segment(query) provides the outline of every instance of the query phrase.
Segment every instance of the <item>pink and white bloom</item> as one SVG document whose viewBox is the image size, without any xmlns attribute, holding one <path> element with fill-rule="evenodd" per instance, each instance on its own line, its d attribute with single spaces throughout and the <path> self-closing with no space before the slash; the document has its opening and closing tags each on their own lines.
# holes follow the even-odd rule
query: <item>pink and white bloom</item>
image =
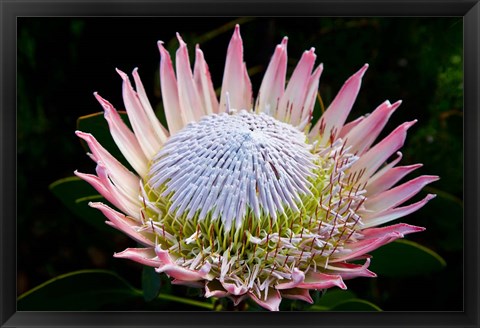
<svg viewBox="0 0 480 328">
<path fill-rule="evenodd" d="M 90 203 L 108 218 L 107 224 L 124 232 L 144 247 L 130 248 L 114 255 L 153 267 L 171 277 L 173 283 L 202 288 L 206 297 L 229 297 L 236 304 L 248 297 L 268 310 L 278 310 L 282 297 L 312 302 L 309 289 L 347 288 L 344 281 L 357 277 L 376 277 L 368 268 L 371 260 L 368 253 L 407 234 L 421 231 L 425 228 L 405 224 L 383 225 L 418 210 L 435 196 L 431 195 L 413 204 L 403 205 L 427 184 L 437 180 L 437 176 L 421 176 L 399 185 L 401 179 L 422 165 L 397 166 L 402 156 L 399 150 L 404 143 L 408 129 L 415 121 L 402 124 L 381 141 L 374 143 L 400 102 L 384 101 L 371 114 L 346 123 L 348 115 L 356 99 L 367 64 L 348 79 L 318 122 L 312 124 L 312 114 L 324 65 L 315 66 L 316 55 L 313 48 L 304 52 L 287 84 L 287 37 L 276 47 L 255 100 L 243 55 L 243 44 L 237 25 L 228 48 L 220 98 L 216 96 L 203 53 L 197 44 L 192 72 L 186 44 L 180 37 L 174 68 L 169 54 L 160 41 L 160 82 L 168 129 L 158 121 L 148 99 L 137 70 L 133 70 L 134 87 L 126 74 L 118 70 L 123 82 L 123 100 L 133 131 L 129 129 L 113 106 L 99 95 L 94 94 L 102 106 L 114 141 L 135 172 L 131 172 L 98 143 L 93 135 L 78 131 L 77 135 L 88 143 L 91 158 L 97 163 L 96 174 L 74 173 L 90 184 L 117 209 L 101 203 Z M 349 262 L 364 258 L 363 266 Z M 396 159 L 386 165 L 387 159 L 396 154 Z"/>
</svg>

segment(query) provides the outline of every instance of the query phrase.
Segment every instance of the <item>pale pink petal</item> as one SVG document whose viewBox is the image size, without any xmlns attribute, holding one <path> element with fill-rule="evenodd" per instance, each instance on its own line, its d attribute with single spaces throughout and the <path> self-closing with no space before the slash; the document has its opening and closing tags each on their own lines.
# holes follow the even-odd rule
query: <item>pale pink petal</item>
<svg viewBox="0 0 480 328">
<path fill-rule="evenodd" d="M 305 99 L 310 78 L 316 57 L 313 47 L 309 51 L 305 51 L 291 76 L 284 94 L 281 98 L 279 104 L 276 118 L 285 122 L 290 122 L 290 118 L 295 118 L 295 120 L 299 122 L 302 110 L 305 104 Z"/>
<path fill-rule="evenodd" d="M 398 224 L 393 226 L 371 229 L 366 229 L 362 231 L 365 238 L 357 242 L 346 244 L 345 248 L 349 249 L 350 251 L 340 255 L 339 257 L 331 260 L 331 263 L 348 260 L 376 249 L 399 238 L 403 238 L 405 234 L 417 232 L 425 230 L 424 228 L 403 224 Z"/>
<path fill-rule="evenodd" d="M 341 276 L 337 275 L 331 275 L 319 272 L 314 272 L 310 271 L 312 272 L 308 272 L 303 283 L 301 283 L 296 287 L 306 289 L 327 289 L 333 287 L 340 287 L 342 290 L 347 288 L 343 281 Z"/>
<path fill-rule="evenodd" d="M 278 290 L 271 288 L 269 288 L 267 292 L 267 297 L 265 298 L 258 298 L 254 293 L 250 292 L 249 294 L 252 300 L 256 302 L 257 304 L 266 309 L 272 311 L 279 311 L 279 306 L 282 300 L 280 292 Z"/>
<path fill-rule="evenodd" d="M 357 172 L 361 170 L 365 170 L 358 182 L 362 183 L 368 180 L 377 169 L 395 152 L 402 147 L 405 141 L 408 128 L 412 126 L 417 120 L 404 123 L 398 127 L 389 135 L 360 157 L 360 159 L 352 165 L 351 170 L 352 173 Z"/>
<path fill-rule="evenodd" d="M 292 272 L 291 277 L 289 282 L 281 283 L 275 286 L 276 289 L 281 290 L 294 288 L 296 287 L 305 280 L 305 273 L 297 268 L 294 268 Z"/>
<path fill-rule="evenodd" d="M 211 281 L 207 281 L 205 284 L 205 298 L 214 297 L 220 298 L 229 295 L 229 294 L 218 280 L 213 280 Z"/>
<path fill-rule="evenodd" d="M 203 288 L 205 284 L 203 281 L 188 281 L 177 279 L 173 279 L 171 282 L 172 285 L 181 285 L 194 288 Z"/>
<path fill-rule="evenodd" d="M 123 121 L 118 113 L 110 103 L 98 95 L 98 93 L 94 93 L 96 98 L 102 106 L 104 110 L 104 115 L 109 127 L 110 132 L 117 146 L 126 159 L 139 175 L 143 177 L 147 174 L 148 168 L 148 161 L 141 149 L 137 139 L 133 133 Z"/>
<path fill-rule="evenodd" d="M 162 265 L 162 261 L 159 261 L 153 248 L 128 248 L 123 251 L 119 253 L 115 253 L 113 257 L 120 258 L 129 259 L 147 266 L 154 267 L 158 267 Z"/>
<path fill-rule="evenodd" d="M 133 199 L 134 196 L 130 195 L 126 193 L 122 190 L 115 187 L 109 178 L 105 168 L 101 162 L 99 162 L 96 169 L 97 171 L 97 176 L 89 174 L 86 174 L 75 171 L 74 174 L 87 182 L 98 191 L 101 195 L 118 208 L 136 218 L 139 214 L 140 204 Z"/>
<path fill-rule="evenodd" d="M 162 144 L 166 142 L 169 136 L 168 130 L 165 129 L 158 119 L 149 101 L 142 83 L 138 73 L 138 68 L 135 68 L 132 74 L 134 78 L 137 94 L 145 112 L 154 131 L 158 138 Z"/>
<path fill-rule="evenodd" d="M 196 55 L 194 69 L 194 79 L 197 89 L 202 101 L 204 109 L 207 114 L 218 113 L 218 109 L 219 105 L 218 101 L 213 85 L 210 72 L 207 64 L 204 58 L 203 52 L 200 49 L 198 45 L 196 47 Z"/>
<path fill-rule="evenodd" d="M 161 55 L 160 68 L 160 83 L 164 109 L 170 135 L 173 135 L 184 127 L 188 123 L 187 118 L 180 105 L 179 96 L 175 74 L 170 56 L 167 50 L 163 46 L 163 44 L 160 40 L 157 44 Z"/>
<path fill-rule="evenodd" d="M 245 285 L 240 285 L 240 286 L 235 283 L 230 283 L 222 281 L 221 283 L 224 289 L 229 293 L 233 295 L 241 295 L 245 294 L 248 290 L 247 286 Z"/>
<path fill-rule="evenodd" d="M 123 84 L 122 88 L 123 92 L 123 100 L 131 125 L 142 150 L 147 158 L 150 159 L 158 152 L 162 144 L 150 122 L 149 118 L 145 112 L 137 94 L 133 89 L 128 77 L 125 73 L 117 69 L 117 72 L 123 80 Z"/>
<path fill-rule="evenodd" d="M 397 152 L 396 153 L 397 157 L 389 163 L 380 168 L 376 173 L 369 178 L 367 184 L 373 183 L 375 181 L 379 178 L 383 176 L 383 175 L 394 167 L 400 162 L 403 157 L 403 154 L 399 151 Z"/>
<path fill-rule="evenodd" d="M 363 265 L 359 265 L 347 263 L 335 263 L 327 266 L 327 269 L 333 274 L 340 275 L 344 281 L 345 280 L 360 277 L 376 277 L 377 275 L 373 272 L 368 269 L 371 260 L 368 257 Z"/>
<path fill-rule="evenodd" d="M 179 266 L 180 265 L 175 264 L 168 251 L 162 250 L 159 245 L 154 249 L 158 257 L 164 264 L 163 266 L 156 269 L 157 272 L 164 272 L 170 276 L 176 279 L 186 281 L 197 281 L 207 279 L 207 276 L 211 268 L 211 264 L 209 262 L 205 262 L 205 263 L 200 270 L 193 270 Z"/>
<path fill-rule="evenodd" d="M 243 61 L 243 47 L 239 25 L 236 25 L 234 33 L 228 47 L 225 68 L 221 92 L 219 112 L 226 112 L 227 94 L 228 93 L 230 104 L 230 108 L 237 110 L 245 109 L 250 111 L 252 104 L 252 96 L 251 83 Z"/>
<path fill-rule="evenodd" d="M 255 111 L 258 113 L 263 112 L 275 117 L 279 101 L 284 93 L 287 67 L 287 43 L 288 39 L 286 36 L 276 48 L 274 54 L 271 59 L 264 76 L 258 94 Z"/>
<path fill-rule="evenodd" d="M 95 208 L 101 211 L 110 221 L 115 228 L 123 232 L 138 242 L 147 246 L 154 246 L 154 242 L 148 238 L 143 234 L 140 233 L 135 229 L 138 228 L 138 223 L 133 218 L 125 216 L 125 215 L 114 210 L 108 206 L 102 203 L 96 202 L 90 202 L 89 205 L 90 207 Z"/>
<path fill-rule="evenodd" d="M 281 296 L 288 299 L 296 300 L 300 300 L 313 304 L 314 301 L 311 297 L 308 289 L 294 288 L 292 289 L 282 290 L 281 292 Z"/>
<path fill-rule="evenodd" d="M 407 206 L 399 207 L 392 209 L 379 213 L 363 214 L 364 228 L 377 226 L 391 221 L 407 215 L 416 211 L 425 205 L 427 202 L 436 197 L 436 195 L 432 194 L 428 194 L 423 200 Z"/>
<path fill-rule="evenodd" d="M 249 110 L 253 110 L 253 95 L 252 86 L 248 72 L 248 70 L 246 64 L 247 63 L 243 63 L 243 86 L 244 84 L 243 93 L 243 98 L 245 101 L 244 109 Z"/>
<path fill-rule="evenodd" d="M 390 188 L 394 185 L 404 177 L 416 169 L 422 167 L 422 164 L 415 164 L 415 165 L 396 167 L 390 168 L 387 170 L 383 171 L 381 175 L 375 174 L 368 182 L 366 186 L 367 193 L 365 194 L 369 197 L 373 196 Z"/>
<path fill-rule="evenodd" d="M 109 173 L 105 167 L 102 162 L 98 162 L 96 169 L 97 174 L 100 182 L 108 189 L 109 193 L 110 199 L 105 196 L 104 197 L 117 207 L 131 216 L 139 220 L 139 211 L 142 206 L 138 198 L 138 193 L 130 194 L 115 186 L 112 181 Z"/>
<path fill-rule="evenodd" d="M 344 140 L 345 140 L 345 136 L 355 127 L 363 121 L 366 117 L 365 116 L 361 116 L 355 119 L 355 120 L 345 124 L 342 128 L 340 132 L 338 137 Z"/>
<path fill-rule="evenodd" d="M 399 238 L 404 237 L 401 233 L 393 231 L 385 234 L 380 237 L 376 238 L 361 240 L 356 242 L 345 244 L 343 250 L 331 257 L 329 262 L 332 263 L 341 262 L 355 258 L 363 254 L 365 254 L 378 248 Z"/>
<path fill-rule="evenodd" d="M 297 112 L 297 116 L 292 116 L 291 124 L 297 125 L 300 130 L 304 130 L 304 129 L 311 121 L 315 103 L 317 98 L 319 82 L 320 82 L 320 77 L 323 70 L 323 64 L 320 64 L 314 72 L 310 78 L 309 81 L 303 107 L 302 106 L 301 111 Z M 298 113 L 302 113 L 300 117 L 298 117 Z"/>
<path fill-rule="evenodd" d="M 439 176 L 428 176 L 424 175 L 426 176 L 421 176 L 409 181 L 389 190 L 381 193 L 373 197 L 367 199 L 364 204 L 366 209 L 370 211 L 381 212 L 386 210 L 397 206 L 403 203 L 415 195 L 426 185 L 439 179 Z"/>
<path fill-rule="evenodd" d="M 160 273 L 164 272 L 170 276 L 176 279 L 184 281 L 197 281 L 205 279 L 203 275 L 197 271 L 194 271 L 180 266 L 176 264 L 167 264 L 165 265 L 160 267 L 156 269 L 156 272 Z"/>
<path fill-rule="evenodd" d="M 363 229 L 361 232 L 365 239 L 373 239 L 378 238 L 391 233 L 396 232 L 402 235 L 410 234 L 411 233 L 420 232 L 425 230 L 425 228 L 406 224 L 405 223 L 402 223 L 389 226 L 379 228 L 375 228 Z"/>
<path fill-rule="evenodd" d="M 232 295 L 228 294 L 227 297 L 233 301 L 235 307 L 236 306 L 240 304 L 240 302 L 241 302 L 249 297 L 249 294 L 246 294 L 239 296 Z"/>
<path fill-rule="evenodd" d="M 91 174 L 81 173 L 76 170 L 74 173 L 77 176 L 87 182 L 105 198 L 111 202 L 113 201 L 109 200 L 113 198 L 108 188 L 105 186 L 103 184 L 99 177 Z"/>
<path fill-rule="evenodd" d="M 314 140 L 320 136 L 320 144 L 324 145 L 337 138 L 352 108 L 360 89 L 363 76 L 368 67 L 366 63 L 363 67 L 346 81 L 330 105 L 317 123 L 311 130 L 309 136 L 310 140 Z"/>
<path fill-rule="evenodd" d="M 176 53 L 176 67 L 179 99 L 180 105 L 187 118 L 189 121 L 198 122 L 202 116 L 206 114 L 201 101 L 194 81 L 189 58 L 187 45 L 177 32 L 177 37 L 180 45 Z"/>
<path fill-rule="evenodd" d="M 391 115 L 400 105 L 401 101 L 391 104 L 387 101 L 386 101 L 376 108 L 374 112 L 367 117 L 364 121 L 349 132 L 345 137 L 347 141 L 346 146 L 351 146 L 349 153 L 350 152 L 361 156 L 373 143 L 385 126 Z"/>
<path fill-rule="evenodd" d="M 101 145 L 90 133 L 86 133 L 79 131 L 75 131 L 76 135 L 87 142 L 89 148 L 92 153 L 92 159 L 96 162 L 102 162 L 110 173 L 112 179 L 116 186 L 123 189 L 126 193 L 134 194 L 138 193 L 140 179 L 126 168 L 104 148 Z"/>
</svg>

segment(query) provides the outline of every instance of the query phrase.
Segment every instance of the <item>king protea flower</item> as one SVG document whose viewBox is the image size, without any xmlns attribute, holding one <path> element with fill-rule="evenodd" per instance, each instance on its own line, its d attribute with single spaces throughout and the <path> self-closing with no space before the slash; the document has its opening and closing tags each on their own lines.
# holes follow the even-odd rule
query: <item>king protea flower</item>
<svg viewBox="0 0 480 328">
<path fill-rule="evenodd" d="M 403 123 L 381 141 L 374 143 L 391 115 L 402 103 L 385 101 L 370 114 L 344 124 L 359 91 L 367 64 L 347 80 L 316 125 L 311 122 L 323 65 L 319 65 L 313 70 L 316 57 L 313 48 L 304 53 L 286 85 L 287 37 L 277 46 L 266 71 L 255 101 L 243 56 L 243 47 L 238 25 L 228 47 L 220 99 L 216 97 L 204 55 L 197 44 L 195 52 L 195 64 L 192 73 L 186 43 L 179 37 L 175 70 L 169 54 L 160 41 L 160 82 L 168 130 L 156 118 L 136 69 L 133 73 L 135 90 L 125 73 L 118 71 L 123 81 L 123 100 L 133 131 L 129 129 L 113 106 L 95 92 L 95 96 L 102 106 L 114 141 L 135 172 L 131 172 L 98 143 L 92 134 L 76 131 L 77 135 L 88 143 L 96 168 L 97 175 L 74 172 L 78 176 L 88 182 L 117 209 L 98 202 L 89 205 L 100 210 L 108 219 L 107 224 L 124 232 L 145 247 L 127 249 L 113 256 L 137 261 L 173 278 L 172 283 L 202 288 L 206 297 L 229 297 L 236 304 L 249 298 L 268 310 L 278 310 L 282 297 L 313 302 L 308 291 L 327 289 L 336 286 L 346 290 L 345 280 L 357 277 L 376 277 L 368 268 L 370 261 L 368 253 L 409 233 L 424 231 L 423 227 L 401 224 L 378 227 L 418 210 L 435 196 L 429 195 L 417 203 L 401 206 L 438 176 L 421 176 L 396 186 L 398 181 L 422 165 L 396 166 L 402 156 L 398 151 L 404 143 L 407 131 L 416 121 Z M 385 161 L 395 154 L 397 158 L 384 166 Z M 352 264 L 351 260 L 364 260 L 364 264 Z"/>
</svg>

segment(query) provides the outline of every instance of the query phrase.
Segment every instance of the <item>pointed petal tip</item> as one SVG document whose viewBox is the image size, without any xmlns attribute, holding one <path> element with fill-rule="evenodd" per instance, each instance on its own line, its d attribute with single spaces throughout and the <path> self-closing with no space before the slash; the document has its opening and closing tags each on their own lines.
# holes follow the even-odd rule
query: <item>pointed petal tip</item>
<svg viewBox="0 0 480 328">
<path fill-rule="evenodd" d="M 101 103 L 103 103 L 101 102 L 106 100 L 104 99 L 100 96 L 98 92 L 94 92 L 93 94 L 96 99 Z"/>
<path fill-rule="evenodd" d="M 117 68 L 115 68 L 116 71 L 125 82 L 128 80 L 128 75 L 119 69 Z"/>
<path fill-rule="evenodd" d="M 90 207 L 98 209 L 99 208 L 103 206 L 104 206 L 104 204 L 100 202 L 91 202 L 91 200 L 88 204 Z"/>
<path fill-rule="evenodd" d="M 162 41 L 157 41 L 157 46 L 159 50 L 161 55 L 166 54 L 164 53 L 169 53 L 166 50 L 164 46 L 164 42 Z"/>
<path fill-rule="evenodd" d="M 441 178 L 440 177 L 436 175 L 426 175 L 422 177 L 429 183 L 437 181 Z"/>
<path fill-rule="evenodd" d="M 425 201 L 429 201 L 437 197 L 437 195 L 435 194 L 429 194 L 425 197 Z"/>
<path fill-rule="evenodd" d="M 355 75 L 358 75 L 360 79 L 361 78 L 362 78 L 365 73 L 369 67 L 369 64 L 367 63 L 365 63 L 362 67 Z"/>
<path fill-rule="evenodd" d="M 186 44 L 181 36 L 179 32 L 176 32 L 176 36 L 178 41 L 179 41 L 180 47 L 182 48 L 186 47 Z"/>
<path fill-rule="evenodd" d="M 77 131 L 76 129 L 75 134 L 80 137 L 84 136 L 91 135 L 91 134 L 78 130 Z"/>
<path fill-rule="evenodd" d="M 406 130 L 408 129 L 418 122 L 418 120 L 416 119 L 413 120 L 408 122 L 406 122 L 402 124 L 404 129 Z"/>
</svg>

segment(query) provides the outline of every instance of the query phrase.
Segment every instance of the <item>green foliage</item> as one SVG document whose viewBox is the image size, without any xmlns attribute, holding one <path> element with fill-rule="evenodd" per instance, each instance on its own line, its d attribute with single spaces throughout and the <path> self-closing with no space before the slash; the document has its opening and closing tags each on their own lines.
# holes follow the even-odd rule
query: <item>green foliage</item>
<svg viewBox="0 0 480 328">
<path fill-rule="evenodd" d="M 103 202 L 106 203 L 105 199 L 97 193 L 95 189 L 86 182 L 75 176 L 76 177 L 70 177 L 58 180 L 50 185 L 49 188 L 58 199 L 74 214 L 79 218 L 84 220 L 87 223 L 93 227 L 91 228 L 107 231 L 112 231 L 112 228 L 105 224 L 106 219 L 101 212 L 88 206 L 88 202 L 93 201 Z"/>
<path fill-rule="evenodd" d="M 357 298 L 357 296 L 352 291 L 346 290 L 334 289 L 330 289 L 312 306 L 307 309 L 313 311 L 353 311 L 351 312 L 360 311 L 381 311 L 381 309 L 376 305 L 369 301 Z"/>
<path fill-rule="evenodd" d="M 337 304 L 330 309 L 332 311 L 349 311 L 353 312 L 366 311 L 382 311 L 379 307 L 371 302 L 365 300 L 359 299 L 351 299 L 346 301 Z"/>
<path fill-rule="evenodd" d="M 161 274 L 157 273 L 154 268 L 150 267 L 144 266 L 142 272 L 142 287 L 144 300 L 148 302 L 153 300 L 157 297 L 160 292 L 161 284 L 161 277 L 160 279 Z"/>
<path fill-rule="evenodd" d="M 124 279 L 112 271 L 100 270 L 81 270 L 58 276 L 34 288 L 18 297 L 17 308 L 21 311 L 94 311 L 112 309 L 119 307 L 123 309 L 131 310 L 134 305 L 155 310 L 163 309 L 167 310 L 171 309 L 170 303 L 182 304 L 184 310 L 213 309 L 213 304 L 168 294 L 152 298 L 150 301 L 155 300 L 149 308 L 144 301 L 143 291 L 135 288 Z"/>
<path fill-rule="evenodd" d="M 445 260 L 441 258 L 438 254 L 431 250 L 414 242 L 407 240 L 397 240 L 397 241 L 387 244 L 376 250 L 371 253 L 373 257 L 372 262 L 369 269 L 381 276 L 390 277 L 403 277 L 425 275 L 433 273 L 442 270 L 446 265 Z"/>
<path fill-rule="evenodd" d="M 335 306 L 339 303 L 352 299 L 356 298 L 356 297 L 355 293 L 349 290 L 345 290 L 337 289 L 334 288 L 327 291 L 321 296 L 317 302 L 315 302 L 315 306 L 326 307 L 324 308 L 330 309 L 330 308 Z"/>
<path fill-rule="evenodd" d="M 20 296 L 17 304 L 18 310 L 23 311 L 35 310 L 36 311 L 89 311 L 100 310 L 106 305 L 118 302 L 130 301 L 135 298 L 141 297 L 141 293 L 116 274 L 112 272 L 100 270 L 83 270 L 62 275 L 54 278 Z"/>
</svg>

